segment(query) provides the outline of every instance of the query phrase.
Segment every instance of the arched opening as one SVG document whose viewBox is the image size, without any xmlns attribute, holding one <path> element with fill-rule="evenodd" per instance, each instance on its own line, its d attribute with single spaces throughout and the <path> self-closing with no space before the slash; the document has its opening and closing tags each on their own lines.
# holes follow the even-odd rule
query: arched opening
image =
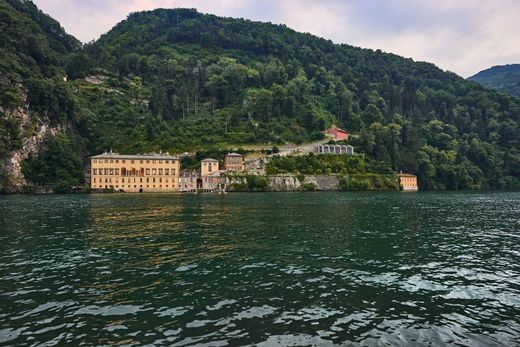
<svg viewBox="0 0 520 347">
<path fill-rule="evenodd" d="M 144 168 L 141 168 L 139 171 L 139 176 L 144 176 Z"/>
<path fill-rule="evenodd" d="M 132 168 L 130 172 L 131 177 L 132 176 L 136 176 L 137 174 L 137 172 L 135 168 Z"/>
<path fill-rule="evenodd" d="M 139 193 L 143 193 L 143 188 L 140 188 L 139 191 Z"/>
<path fill-rule="evenodd" d="M 121 171 L 121 175 L 123 176 L 127 176 L 127 172 L 126 168 L 122 168 Z"/>
</svg>

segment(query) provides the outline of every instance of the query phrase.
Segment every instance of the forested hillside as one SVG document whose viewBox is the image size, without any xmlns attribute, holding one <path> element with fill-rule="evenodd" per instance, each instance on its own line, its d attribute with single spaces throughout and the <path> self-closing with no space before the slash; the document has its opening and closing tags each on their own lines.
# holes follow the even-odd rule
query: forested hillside
<svg viewBox="0 0 520 347">
<path fill-rule="evenodd" d="M 56 64 L 69 78 L 67 84 L 43 75 L 42 80 L 54 88 L 63 88 L 71 107 L 53 104 L 50 97 L 37 99 L 29 105 L 71 126 L 66 139 L 75 144 L 74 153 L 84 144 L 86 152 L 97 153 L 105 149 L 123 152 L 206 150 L 212 146 L 231 147 L 255 143 L 303 142 L 321 138 L 323 129 L 333 123 L 353 133 L 352 142 L 357 151 L 379 161 L 384 161 L 393 169 L 418 174 L 422 189 L 518 188 L 520 173 L 520 100 L 487 90 L 452 73 L 445 72 L 428 63 L 420 63 L 391 54 L 336 44 L 309 34 L 298 33 L 284 26 L 201 14 L 190 9 L 158 10 L 134 13 L 98 40 L 81 48 L 71 47 L 59 53 L 60 58 Z M 39 157 L 24 163 L 26 176 L 34 183 L 56 182 L 54 146 L 47 146 Z M 17 31 L 3 36 L 17 42 Z M 75 180 L 81 180 L 81 174 L 74 171 Z M 19 52 L 21 48 L 11 45 L 12 51 Z"/>
<path fill-rule="evenodd" d="M 20 173 L 20 166 L 28 166 L 31 157 L 40 157 L 39 164 L 47 165 L 24 176 L 30 181 L 54 184 L 60 182 L 80 183 L 85 162 L 81 155 L 87 152 L 79 136 L 74 134 L 80 123 L 81 118 L 74 105 L 73 95 L 63 79 L 65 75 L 64 68 L 69 53 L 81 48 L 80 42 L 64 32 L 58 22 L 39 11 L 31 1 L 1 0 L 0 7 L 0 191 L 18 191 L 28 183 Z"/>
<path fill-rule="evenodd" d="M 511 64 L 509 65 L 495 66 L 480 72 L 473 76 L 468 78 L 470 80 L 478 83 L 485 87 L 497 90 L 515 96 L 520 97 L 520 64 Z"/>
</svg>

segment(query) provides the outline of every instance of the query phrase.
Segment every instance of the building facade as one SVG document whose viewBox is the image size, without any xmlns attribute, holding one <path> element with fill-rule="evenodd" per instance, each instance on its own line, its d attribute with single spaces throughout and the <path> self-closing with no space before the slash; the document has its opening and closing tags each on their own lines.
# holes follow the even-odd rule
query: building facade
<svg viewBox="0 0 520 347">
<path fill-rule="evenodd" d="M 133 155 L 124 155 L 110 152 L 91 157 L 91 188 L 96 189 L 114 189 L 115 191 L 132 192 L 174 192 L 179 190 L 180 163 L 179 158 L 168 154 L 156 153 Z"/>
<path fill-rule="evenodd" d="M 335 142 L 336 141 L 348 140 L 349 136 L 349 132 L 345 130 L 337 128 L 337 127 L 333 125 L 332 127 L 327 129 L 326 131 L 327 135 L 331 136 Z"/>
<path fill-rule="evenodd" d="M 353 146 L 349 145 L 335 145 L 321 144 L 316 146 L 316 153 L 321 154 L 341 154 L 352 155 L 354 154 L 354 150 Z"/>
<path fill-rule="evenodd" d="M 404 191 L 417 191 L 418 189 L 417 178 L 415 175 L 403 173 L 401 172 L 399 175 L 399 180 L 402 187 Z"/>
<path fill-rule="evenodd" d="M 201 176 L 207 176 L 217 171 L 219 171 L 219 161 L 215 159 L 209 158 L 201 160 Z"/>
<path fill-rule="evenodd" d="M 202 190 L 208 192 L 222 192 L 226 191 L 226 181 L 227 183 L 225 172 L 221 170 L 222 171 L 216 171 L 208 175 L 201 177 L 202 183 Z"/>
<path fill-rule="evenodd" d="M 229 172 L 243 172 L 245 169 L 244 159 L 242 155 L 237 153 L 229 153 L 225 155 L 224 164 L 224 169 Z"/>
<path fill-rule="evenodd" d="M 179 191 L 184 192 L 196 192 L 197 190 L 202 188 L 202 180 L 198 171 L 199 170 L 181 170 L 179 181 Z"/>
</svg>

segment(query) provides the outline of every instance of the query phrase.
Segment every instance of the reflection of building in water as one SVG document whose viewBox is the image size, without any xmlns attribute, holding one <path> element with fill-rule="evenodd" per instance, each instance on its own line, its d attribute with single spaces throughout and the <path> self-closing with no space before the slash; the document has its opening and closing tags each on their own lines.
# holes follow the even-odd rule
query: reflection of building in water
<svg viewBox="0 0 520 347">
<path fill-rule="evenodd" d="M 399 177 L 400 184 L 403 188 L 403 190 L 408 191 L 414 191 L 418 190 L 417 177 L 414 175 L 400 172 Z"/>
<path fill-rule="evenodd" d="M 156 153 L 133 155 L 124 155 L 110 152 L 91 157 L 91 188 L 96 189 L 113 189 L 128 192 L 165 192 L 178 191 L 178 185 L 180 170 L 180 163 L 179 158 L 168 154 Z"/>
</svg>

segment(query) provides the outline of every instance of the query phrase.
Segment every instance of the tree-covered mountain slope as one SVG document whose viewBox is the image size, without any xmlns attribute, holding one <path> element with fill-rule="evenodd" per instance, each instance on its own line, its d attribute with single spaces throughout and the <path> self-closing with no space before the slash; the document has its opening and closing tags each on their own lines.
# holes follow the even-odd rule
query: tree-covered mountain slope
<svg viewBox="0 0 520 347">
<path fill-rule="evenodd" d="M 68 54 L 81 47 L 80 41 L 65 33 L 58 22 L 43 13 L 30 1 L 0 0 L 0 7 L 0 191 L 18 191 L 28 184 L 21 171 L 23 162 L 29 158 L 45 154 L 40 150 L 49 146 L 56 146 L 60 141 L 62 150 L 49 162 L 51 167 L 46 170 L 41 180 L 49 182 L 68 179 L 83 168 L 83 161 L 80 156 L 79 144 L 72 143 L 70 133 L 74 131 L 78 118 L 69 88 L 63 80 L 65 73 L 64 68 Z"/>
<path fill-rule="evenodd" d="M 342 45 L 309 34 L 299 33 L 284 26 L 202 14 L 190 9 L 159 9 L 132 14 L 95 42 L 62 54 L 60 67 L 70 78 L 63 86 L 72 98 L 72 114 L 69 123 L 74 131 L 66 137 L 73 143 L 83 144 L 91 154 L 107 149 L 123 152 L 207 150 L 212 147 L 237 147 L 245 144 L 303 142 L 319 139 L 327 126 L 334 124 L 353 132 L 352 142 L 358 152 L 387 163 L 393 169 L 418 174 L 422 189 L 519 188 L 520 166 L 519 140 L 520 100 L 483 88 L 452 73 L 442 71 L 432 64 L 413 61 L 391 54 Z M 41 155 L 25 162 L 25 172 L 32 182 L 43 183 L 54 181 L 54 147 L 46 146 Z"/>
<path fill-rule="evenodd" d="M 468 78 L 470 80 L 478 83 L 487 88 L 495 89 L 514 96 L 520 97 L 520 64 L 508 64 L 510 65 L 494 66 L 480 72 Z"/>
</svg>

